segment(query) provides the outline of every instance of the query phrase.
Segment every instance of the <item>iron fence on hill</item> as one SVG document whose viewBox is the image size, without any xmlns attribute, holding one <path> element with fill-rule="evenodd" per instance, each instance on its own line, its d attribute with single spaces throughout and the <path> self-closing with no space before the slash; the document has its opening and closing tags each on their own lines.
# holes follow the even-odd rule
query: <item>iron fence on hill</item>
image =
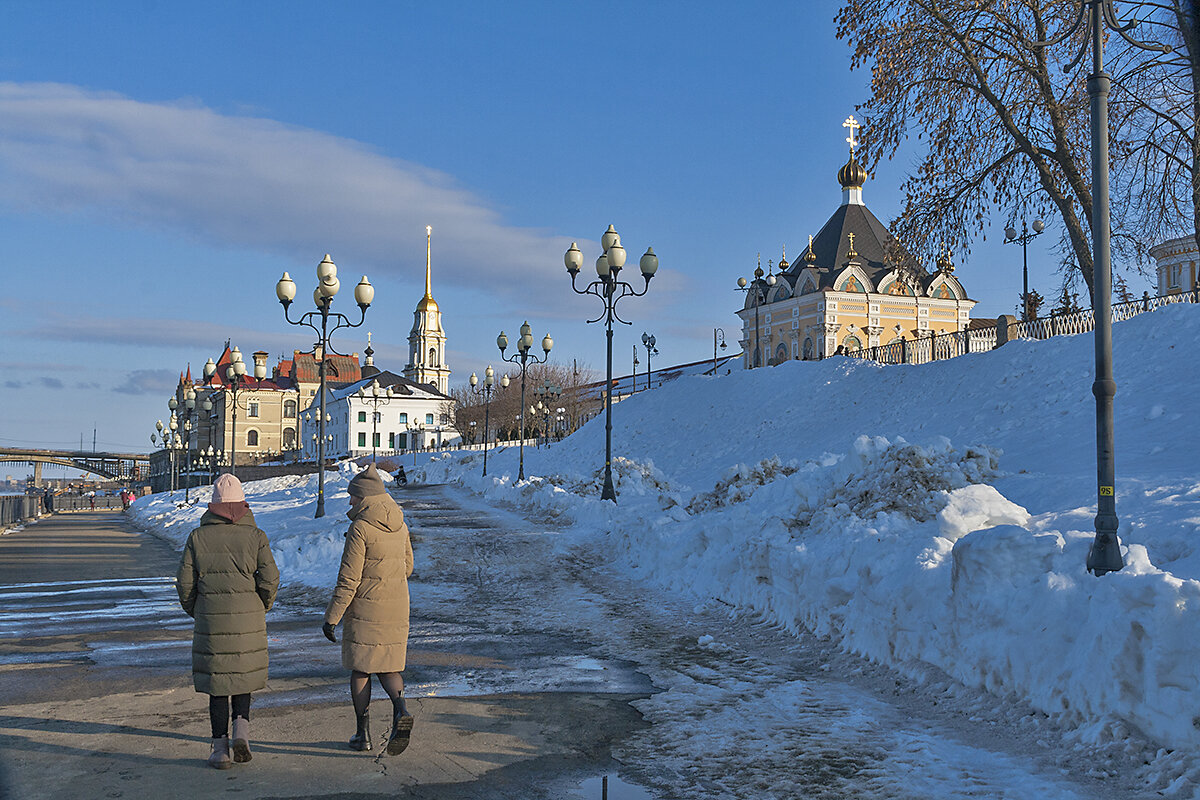
<svg viewBox="0 0 1200 800">
<path fill-rule="evenodd" d="M 970 353 L 987 352 L 1009 341 L 1020 339 L 1045 339 L 1057 336 L 1092 332 L 1095 324 L 1093 309 L 1089 308 L 1077 312 L 1054 314 L 1028 321 L 1017 321 L 1007 316 L 1000 317 L 995 327 L 980 328 L 910 339 L 902 339 L 890 343 L 842 353 L 849 357 L 873 361 L 883 364 L 919 364 L 951 358 Z M 1171 304 L 1200 304 L 1200 284 L 1192 290 L 1152 297 L 1146 292 L 1141 299 L 1112 304 L 1112 320 L 1117 323 Z"/>
</svg>

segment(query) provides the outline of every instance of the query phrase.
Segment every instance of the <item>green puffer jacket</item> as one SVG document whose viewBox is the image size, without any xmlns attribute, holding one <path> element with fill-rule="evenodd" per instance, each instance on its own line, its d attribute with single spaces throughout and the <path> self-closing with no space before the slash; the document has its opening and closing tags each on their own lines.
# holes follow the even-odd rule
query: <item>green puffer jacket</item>
<svg viewBox="0 0 1200 800">
<path fill-rule="evenodd" d="M 185 546 L 176 579 L 179 599 L 184 611 L 195 619 L 192 655 L 193 677 L 196 691 L 218 696 L 247 693 L 266 688 L 268 661 L 265 613 L 273 604 L 279 583 L 279 574 L 265 534 L 257 528 L 252 513 L 245 507 L 232 514 L 234 521 L 210 508 L 201 518 L 200 527 L 191 532 Z"/>
</svg>

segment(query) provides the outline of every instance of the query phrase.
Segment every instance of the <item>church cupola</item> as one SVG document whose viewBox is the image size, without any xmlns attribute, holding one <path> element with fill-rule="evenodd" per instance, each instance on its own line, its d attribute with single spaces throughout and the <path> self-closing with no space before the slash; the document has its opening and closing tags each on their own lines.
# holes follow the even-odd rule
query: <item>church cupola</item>
<svg viewBox="0 0 1200 800">
<path fill-rule="evenodd" d="M 843 190 L 843 196 L 842 205 L 863 205 L 862 198 L 862 189 L 867 177 L 866 171 L 857 161 L 855 155 L 855 148 L 859 143 L 855 137 L 856 130 L 861 126 L 852 115 L 842 124 L 851 131 L 846 140 L 850 146 L 850 154 L 848 162 L 838 170 L 838 180 Z"/>
</svg>

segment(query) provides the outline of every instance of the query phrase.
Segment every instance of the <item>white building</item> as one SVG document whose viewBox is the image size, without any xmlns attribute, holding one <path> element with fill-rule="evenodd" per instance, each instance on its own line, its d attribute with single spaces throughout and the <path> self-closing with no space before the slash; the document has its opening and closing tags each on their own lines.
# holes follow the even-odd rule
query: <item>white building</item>
<svg viewBox="0 0 1200 800">
<path fill-rule="evenodd" d="M 362 380 L 334 390 L 326 390 L 326 436 L 330 437 L 326 447 L 326 458 L 350 458 L 366 455 L 391 455 L 451 445 L 461 437 L 453 426 L 454 400 L 427 384 L 421 384 L 387 371 L 376 371 L 367 364 Z M 310 432 L 304 443 L 304 458 L 315 460 L 320 401 L 319 393 L 304 412 L 306 431 Z M 379 393 L 377 402 L 373 391 L 373 383 L 378 383 Z M 392 390 L 391 398 L 385 393 L 389 386 Z"/>
</svg>

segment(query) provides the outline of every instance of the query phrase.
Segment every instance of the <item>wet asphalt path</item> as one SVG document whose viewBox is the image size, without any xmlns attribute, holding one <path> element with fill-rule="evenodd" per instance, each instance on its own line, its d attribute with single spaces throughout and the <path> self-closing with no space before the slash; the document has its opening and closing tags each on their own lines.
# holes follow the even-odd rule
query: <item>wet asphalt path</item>
<svg viewBox="0 0 1200 800">
<path fill-rule="evenodd" d="M 522 622 L 480 558 L 463 559 L 460 547 L 485 552 L 507 535 L 484 512 L 462 510 L 437 487 L 415 487 L 401 493 L 418 555 L 406 685 L 423 735 L 407 761 L 373 761 L 371 769 L 339 778 L 337 770 L 346 768 L 343 739 L 349 732 L 348 692 L 339 648 L 326 642 L 319 628 L 327 589 L 293 587 L 267 615 L 271 665 L 270 689 L 254 696 L 254 724 L 290 731 L 267 749 L 287 778 L 263 773 L 270 763 L 234 772 L 240 797 L 300 796 L 461 798 L 481 796 L 572 797 L 581 781 L 612 770 L 610 744 L 641 723 L 627 701 L 650 692 L 649 682 L 623 662 L 595 657 L 591 645 L 568 632 Z M 179 556 L 169 544 L 133 529 L 122 514 L 53 516 L 0 538 L 0 798 L 5 796 L 3 771 L 28 797 L 91 796 L 91 781 L 112 779 L 116 788 L 93 796 L 175 796 L 180 776 L 195 773 L 205 740 L 203 702 L 190 688 L 191 621 L 179 608 L 172 579 Z M 315 736 L 328 741 L 315 752 L 288 749 L 283 740 Z M 189 780 L 214 781 L 219 772 L 201 769 Z M 50 782 L 37 778 L 47 760 L 55 765 Z M 370 774 L 395 783 L 380 795 Z M 314 777 L 303 775 L 305 763 L 321 762 Z M 173 760 L 156 755 L 162 749 L 181 751 Z M 324 719 L 332 719 L 336 732 L 325 731 Z"/>
</svg>

